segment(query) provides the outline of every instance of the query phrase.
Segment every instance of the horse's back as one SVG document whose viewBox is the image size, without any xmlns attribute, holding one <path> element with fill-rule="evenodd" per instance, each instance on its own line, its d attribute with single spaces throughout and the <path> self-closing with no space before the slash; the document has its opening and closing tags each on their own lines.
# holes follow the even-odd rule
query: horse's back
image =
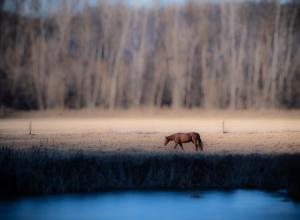
<svg viewBox="0 0 300 220">
<path fill-rule="evenodd" d="M 183 143 L 189 142 L 192 141 L 195 135 L 191 133 L 177 133 L 176 136 L 177 136 L 177 140 Z"/>
<path fill-rule="evenodd" d="M 189 134 L 193 137 L 197 137 L 195 138 L 200 137 L 199 133 L 195 132 L 190 132 Z"/>
</svg>

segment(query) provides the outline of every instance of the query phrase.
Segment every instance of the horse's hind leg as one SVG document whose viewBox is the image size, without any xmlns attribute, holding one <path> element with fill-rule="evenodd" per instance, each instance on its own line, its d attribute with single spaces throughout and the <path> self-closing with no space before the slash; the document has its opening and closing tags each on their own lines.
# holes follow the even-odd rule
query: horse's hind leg
<svg viewBox="0 0 300 220">
<path fill-rule="evenodd" d="M 192 142 L 195 146 L 195 150 L 198 151 L 198 148 L 197 139 L 194 139 L 193 137 Z"/>
<path fill-rule="evenodd" d="M 199 149 L 203 151 L 203 143 L 200 137 L 200 135 L 197 141 L 198 147 L 201 148 Z"/>
<path fill-rule="evenodd" d="M 180 142 L 179 144 L 181 147 L 184 152 L 184 149 L 182 143 Z"/>
<path fill-rule="evenodd" d="M 198 147 L 197 143 L 194 143 L 195 147 L 195 150 L 198 151 Z"/>
</svg>

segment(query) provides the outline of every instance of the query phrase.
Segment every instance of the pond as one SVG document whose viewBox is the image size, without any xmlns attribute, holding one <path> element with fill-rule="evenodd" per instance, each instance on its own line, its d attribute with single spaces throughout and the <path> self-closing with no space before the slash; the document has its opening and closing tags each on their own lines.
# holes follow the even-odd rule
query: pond
<svg viewBox="0 0 300 220">
<path fill-rule="evenodd" d="M 83 194 L 59 195 L 24 197 L 7 200 L 0 199 L 0 219 L 7 220 L 17 220 L 21 219 L 36 220 L 57 220 L 64 219 L 105 220 L 124 219 L 137 220 L 158 219 L 169 220 L 183 219 L 187 220 L 192 219 L 229 219 L 249 220 L 270 219 L 275 220 L 279 219 L 300 220 L 300 203 L 287 198 L 284 193 L 279 191 L 273 192 L 268 192 L 256 190 L 236 190 L 228 191 L 206 190 L 203 191 L 123 191 Z"/>
</svg>

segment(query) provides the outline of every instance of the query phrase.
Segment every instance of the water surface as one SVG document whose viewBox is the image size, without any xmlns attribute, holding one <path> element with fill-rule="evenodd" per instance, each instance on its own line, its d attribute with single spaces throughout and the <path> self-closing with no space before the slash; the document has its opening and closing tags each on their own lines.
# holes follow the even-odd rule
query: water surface
<svg viewBox="0 0 300 220">
<path fill-rule="evenodd" d="M 122 219 L 139 220 L 158 219 L 169 220 L 186 219 L 184 220 L 195 219 L 230 220 L 235 219 L 244 220 L 249 219 L 253 220 L 268 219 L 277 220 L 282 219 L 289 220 L 300 220 L 300 203 L 287 199 L 284 194 L 277 192 L 268 192 L 253 190 L 213 191 L 188 191 L 183 192 L 163 191 L 125 191 L 85 194 L 25 197 L 11 200 L 0 200 L 0 219 L 7 220 L 17 220 L 21 219 L 36 220 L 58 220 L 62 219 L 107 220 Z"/>
</svg>

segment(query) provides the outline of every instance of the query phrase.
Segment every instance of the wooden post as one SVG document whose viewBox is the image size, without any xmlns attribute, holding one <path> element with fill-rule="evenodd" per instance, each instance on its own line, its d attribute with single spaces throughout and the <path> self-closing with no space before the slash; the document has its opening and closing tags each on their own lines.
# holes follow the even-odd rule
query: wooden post
<svg viewBox="0 0 300 220">
<path fill-rule="evenodd" d="M 32 135 L 32 123 L 33 122 L 29 121 L 29 135 Z"/>
<path fill-rule="evenodd" d="M 222 131 L 224 135 L 225 132 L 225 121 L 223 119 L 222 124 Z"/>
</svg>

